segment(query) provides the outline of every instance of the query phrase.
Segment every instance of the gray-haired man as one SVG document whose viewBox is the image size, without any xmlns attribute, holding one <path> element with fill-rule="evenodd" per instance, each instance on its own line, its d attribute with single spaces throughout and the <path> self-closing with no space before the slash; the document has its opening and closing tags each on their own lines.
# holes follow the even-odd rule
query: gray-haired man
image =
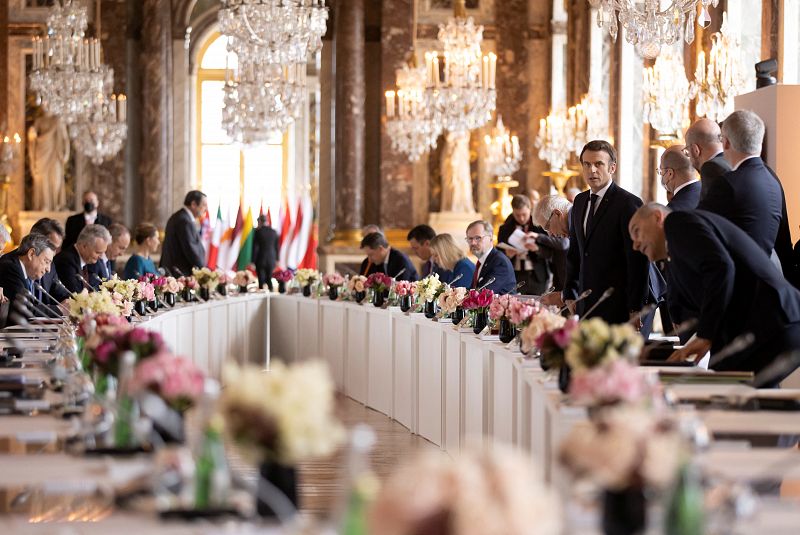
<svg viewBox="0 0 800 535">
<path fill-rule="evenodd" d="M 97 288 L 102 280 L 95 265 L 106 251 L 112 239 L 108 229 L 101 225 L 88 225 L 79 233 L 76 244 L 65 248 L 55 256 L 54 263 L 59 279 L 70 292 L 79 292 L 86 287 Z"/>
</svg>

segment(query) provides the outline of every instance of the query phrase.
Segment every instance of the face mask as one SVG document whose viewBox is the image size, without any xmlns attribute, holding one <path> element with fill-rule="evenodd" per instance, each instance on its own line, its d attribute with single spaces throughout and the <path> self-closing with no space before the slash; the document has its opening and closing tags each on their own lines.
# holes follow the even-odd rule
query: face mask
<svg viewBox="0 0 800 535">
<path fill-rule="evenodd" d="M 90 213 L 94 211 L 96 207 L 95 207 L 94 203 L 90 202 L 85 202 L 83 206 L 84 206 L 84 209 L 85 213 Z"/>
</svg>

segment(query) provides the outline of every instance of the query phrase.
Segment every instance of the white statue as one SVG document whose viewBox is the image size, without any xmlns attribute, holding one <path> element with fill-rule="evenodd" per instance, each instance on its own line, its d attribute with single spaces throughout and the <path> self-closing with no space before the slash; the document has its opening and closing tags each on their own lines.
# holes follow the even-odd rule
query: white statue
<svg viewBox="0 0 800 535">
<path fill-rule="evenodd" d="M 442 177 L 442 199 L 441 208 L 443 212 L 470 213 L 475 213 L 472 195 L 472 187 L 469 156 L 469 133 L 447 133 L 446 138 L 446 144 L 443 151 L 441 163 Z"/>
<path fill-rule="evenodd" d="M 66 207 L 65 167 L 70 155 L 70 143 L 67 128 L 57 116 L 41 115 L 28 130 L 28 141 L 27 150 L 33 183 L 32 209 L 52 212 Z"/>
</svg>

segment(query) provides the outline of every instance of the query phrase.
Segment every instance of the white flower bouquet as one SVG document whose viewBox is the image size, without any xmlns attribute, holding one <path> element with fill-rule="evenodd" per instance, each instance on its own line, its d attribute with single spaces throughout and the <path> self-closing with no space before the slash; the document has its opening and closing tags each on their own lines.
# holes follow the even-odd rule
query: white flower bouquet
<svg viewBox="0 0 800 535">
<path fill-rule="evenodd" d="M 347 288 L 349 293 L 366 292 L 366 285 L 367 277 L 360 275 L 353 275 L 347 282 Z"/>
<path fill-rule="evenodd" d="M 219 283 L 219 273 L 206 267 L 201 268 L 192 268 L 192 275 L 199 285 L 200 286 L 209 290 L 213 290 L 216 289 Z"/>
<path fill-rule="evenodd" d="M 643 337 L 629 324 L 609 325 L 600 318 L 593 318 L 580 323 L 577 330 L 573 334 L 571 341 L 566 351 L 565 358 L 572 370 L 577 372 L 602 365 L 618 359 L 623 359 L 633 362 L 637 361 L 643 346 Z"/>
<path fill-rule="evenodd" d="M 448 287 L 438 296 L 438 305 L 444 314 L 452 314 L 463 302 L 467 295 L 467 289 L 462 287 Z"/>
<path fill-rule="evenodd" d="M 436 300 L 440 293 L 441 293 L 445 290 L 445 286 L 439 279 L 438 274 L 434 273 L 427 277 L 416 282 L 416 294 L 421 302 L 430 302 Z"/>
<path fill-rule="evenodd" d="M 563 327 L 567 320 L 556 312 L 546 307 L 542 307 L 538 312 L 529 317 L 527 326 L 521 332 L 520 336 L 523 349 L 528 350 L 538 346 L 538 342 L 541 336 L 546 333 Z"/>
<path fill-rule="evenodd" d="M 273 362 L 268 372 L 254 366 L 242 368 L 232 364 L 225 366 L 223 377 L 225 386 L 220 401 L 220 412 L 225 424 L 227 434 L 239 445 L 244 455 L 255 462 L 273 461 L 286 466 L 292 466 L 301 461 L 331 454 L 344 438 L 344 430 L 333 414 L 334 390 L 332 381 L 325 364 L 320 361 L 299 363 L 287 366 L 279 362 Z"/>
<path fill-rule="evenodd" d="M 302 268 L 304 269 L 298 269 L 294 275 L 294 279 L 300 287 L 308 286 L 312 284 L 320 279 L 320 274 L 318 270 L 312 269 Z"/>
<path fill-rule="evenodd" d="M 253 283 L 257 283 L 258 280 L 252 272 L 248 270 L 237 271 L 233 279 L 233 283 L 241 288 L 249 285 Z"/>
<path fill-rule="evenodd" d="M 139 282 L 134 279 L 127 280 L 120 279 L 115 275 L 110 279 L 104 281 L 101 286 L 109 291 L 112 295 L 117 294 L 121 300 L 129 301 L 133 301 L 137 299 L 137 295 L 139 291 Z"/>
<path fill-rule="evenodd" d="M 100 289 L 94 292 L 88 292 L 85 288 L 82 292 L 74 294 L 68 299 L 68 305 L 71 317 L 77 320 L 81 319 L 87 314 L 131 315 L 132 311 L 132 302 L 121 298 L 119 294 L 114 295 L 106 289 L 101 287 Z"/>
</svg>

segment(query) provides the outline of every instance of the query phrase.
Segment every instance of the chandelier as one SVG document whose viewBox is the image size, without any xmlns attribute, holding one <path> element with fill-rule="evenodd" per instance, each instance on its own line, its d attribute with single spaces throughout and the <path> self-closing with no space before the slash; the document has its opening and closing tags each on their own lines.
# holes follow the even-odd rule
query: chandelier
<svg viewBox="0 0 800 535">
<path fill-rule="evenodd" d="M 119 153 L 127 137 L 127 115 L 126 108 L 127 104 L 125 95 L 112 95 L 109 99 L 100 93 L 95 104 L 90 119 L 69 124 L 69 135 L 78 151 L 91 159 L 94 164 L 98 165 Z"/>
<path fill-rule="evenodd" d="M 391 141 L 392 149 L 396 151 L 407 155 L 409 161 L 414 162 L 418 161 L 423 154 L 436 146 L 441 130 L 430 109 L 425 103 L 426 71 L 425 67 L 416 67 L 413 63 L 414 55 L 412 50 L 412 62 L 396 70 L 397 91 L 391 90 L 385 92 L 386 104 L 386 131 Z"/>
<path fill-rule="evenodd" d="M 644 121 L 650 124 L 657 132 L 663 136 L 673 137 L 687 126 L 689 122 L 689 112 L 688 105 L 690 97 L 689 83 L 685 74 L 682 53 L 673 47 L 664 48 L 652 67 L 645 68 L 642 90 L 644 107 Z"/>
<path fill-rule="evenodd" d="M 626 40 L 636 48 L 637 53 L 646 58 L 652 59 L 658 56 L 662 45 L 670 45 L 680 40 L 682 33 L 686 43 L 692 43 L 695 35 L 694 25 L 696 20 L 701 27 L 707 28 L 711 21 L 707 6 L 717 7 L 719 0 L 645 0 L 636 2 L 629 0 L 589 0 L 590 6 L 598 8 L 597 21 L 598 26 L 608 31 L 614 41 L 616 41 L 618 30 L 618 21 L 624 29 Z M 699 16 L 697 16 L 698 5 L 701 6 Z"/>
<path fill-rule="evenodd" d="M 496 108 L 495 78 L 497 57 L 494 52 L 482 57 L 481 44 L 483 37 L 483 26 L 476 25 L 471 17 L 466 17 L 463 0 L 454 0 L 454 16 L 444 25 L 439 26 L 438 40 L 443 44 L 444 51 L 441 69 L 439 57 L 436 52 L 425 53 L 427 77 L 426 100 L 433 111 L 434 117 L 444 130 L 455 133 L 464 133 L 484 125 L 491 119 L 491 114 Z"/>
<path fill-rule="evenodd" d="M 608 113 L 607 108 L 599 97 L 588 93 L 583 95 L 580 102 L 568 110 L 567 115 L 573 118 L 569 121 L 573 126 L 573 134 L 570 145 L 571 151 L 578 155 L 585 144 L 592 140 L 603 139 L 608 139 Z M 568 111 L 574 108 L 573 112 Z"/>
<path fill-rule="evenodd" d="M 712 45 L 707 64 L 704 51 L 699 52 L 694 81 L 690 84 L 690 93 L 692 98 L 696 98 L 696 112 L 699 117 L 707 117 L 717 122 L 721 122 L 734 111 L 734 97 L 744 92 L 747 84 L 742 64 L 740 51 L 741 47 L 738 39 L 730 33 L 727 23 L 727 14 L 723 12 L 723 20 L 720 32 L 712 34 L 711 39 Z"/>
<path fill-rule="evenodd" d="M 540 119 L 539 130 L 533 145 L 538 149 L 538 155 L 540 159 L 548 163 L 552 172 L 565 168 L 574 144 L 574 129 L 567 110 L 562 108 L 558 110 L 551 110 L 546 118 Z"/>
<path fill-rule="evenodd" d="M 226 80 L 224 86 L 222 121 L 226 133 L 233 141 L 245 145 L 251 145 L 269 142 L 275 134 L 283 132 L 301 113 L 306 93 L 306 62 L 287 65 L 273 64 L 262 65 L 244 64 L 239 63 L 235 70 L 226 70 Z"/>
<path fill-rule="evenodd" d="M 508 130 L 504 125 L 502 121 L 502 117 L 498 115 L 496 124 L 492 131 L 491 135 L 487 134 L 484 138 L 486 149 L 486 156 L 485 163 L 488 174 L 497 177 L 510 177 L 519 169 L 522 156 L 519 145 L 518 137 L 510 134 Z"/>
<path fill-rule="evenodd" d="M 306 62 L 308 57 L 322 48 L 322 37 L 326 31 L 328 9 L 324 0 L 223 0 L 218 15 L 219 28 L 222 34 L 229 37 L 229 47 L 240 55 L 244 52 L 258 54 L 260 63 L 288 64 Z"/>
<path fill-rule="evenodd" d="M 6 176 L 12 174 L 19 151 L 19 146 L 21 142 L 21 138 L 18 133 L 14 133 L 11 137 L 7 135 L 0 137 L 0 177 Z"/>
<path fill-rule="evenodd" d="M 99 40 L 84 38 L 87 22 L 86 7 L 76 5 L 70 0 L 64 0 L 51 8 L 47 21 L 47 33 L 44 38 L 35 37 L 33 41 L 33 64 L 29 79 L 31 88 L 37 95 L 37 104 L 42 106 L 48 114 L 59 116 L 67 125 L 89 117 L 95 97 L 98 93 L 109 94 L 113 85 L 113 71 L 103 63 Z"/>
</svg>

